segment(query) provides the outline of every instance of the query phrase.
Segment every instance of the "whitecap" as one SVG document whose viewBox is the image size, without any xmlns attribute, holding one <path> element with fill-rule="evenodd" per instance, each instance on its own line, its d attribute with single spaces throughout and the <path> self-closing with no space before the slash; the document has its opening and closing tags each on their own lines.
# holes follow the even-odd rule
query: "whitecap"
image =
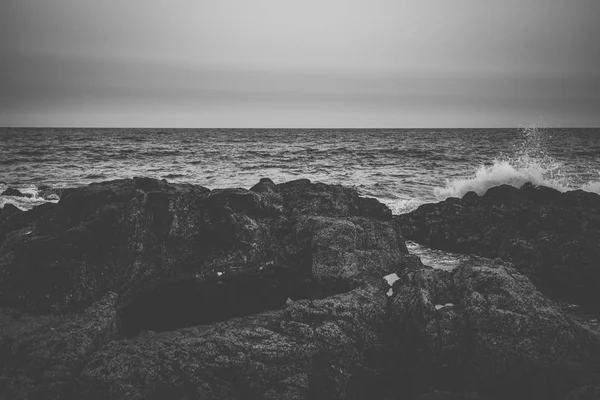
<svg viewBox="0 0 600 400">
<path fill-rule="evenodd" d="M 568 169 L 566 165 L 549 155 L 546 148 L 547 137 L 543 130 L 533 126 L 523 129 L 521 142 L 515 145 L 517 149 L 512 155 L 496 159 L 489 165 L 480 165 L 469 176 L 452 179 L 447 179 L 444 187 L 438 187 L 434 189 L 435 196 L 440 200 L 450 197 L 463 197 L 468 191 L 473 191 L 482 196 L 489 188 L 505 184 L 519 188 L 529 181 L 537 186 L 544 186 L 556 189 L 562 192 L 579 189 L 592 192 L 600 193 L 600 180 L 586 182 L 582 184 L 576 175 L 567 173 Z"/>
</svg>

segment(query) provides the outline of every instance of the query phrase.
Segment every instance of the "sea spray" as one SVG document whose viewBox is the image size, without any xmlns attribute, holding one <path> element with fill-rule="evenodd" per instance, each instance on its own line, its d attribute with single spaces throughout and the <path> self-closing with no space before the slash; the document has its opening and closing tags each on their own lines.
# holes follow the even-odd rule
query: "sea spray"
<svg viewBox="0 0 600 400">
<path fill-rule="evenodd" d="M 581 189 L 593 192 L 600 193 L 600 180 L 580 182 L 577 177 L 564 172 L 568 170 L 566 165 L 549 154 L 549 144 L 552 137 L 543 130 L 534 126 L 521 129 L 521 137 L 513 145 L 513 152 L 494 159 L 491 165 L 480 165 L 470 176 L 461 178 L 447 179 L 445 187 L 434 188 L 434 193 L 438 199 L 442 200 L 448 197 L 463 197 L 468 191 L 473 191 L 482 196 L 491 187 L 507 184 L 519 188 L 529 181 L 537 186 L 544 186 L 553 188 L 563 192 L 571 190 Z"/>
<path fill-rule="evenodd" d="M 419 198 L 407 199 L 398 199 L 380 198 L 374 197 L 388 206 L 394 215 L 398 215 L 402 214 L 407 213 L 415 209 L 419 206 L 424 203 L 424 200 Z"/>
</svg>

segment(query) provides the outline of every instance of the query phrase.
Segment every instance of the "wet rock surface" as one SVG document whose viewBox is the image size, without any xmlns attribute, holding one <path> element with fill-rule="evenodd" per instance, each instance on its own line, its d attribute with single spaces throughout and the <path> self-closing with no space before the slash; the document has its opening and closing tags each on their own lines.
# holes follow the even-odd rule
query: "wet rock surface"
<svg viewBox="0 0 600 400">
<path fill-rule="evenodd" d="M 451 272 L 429 268 L 404 271 L 395 283 L 391 308 L 398 353 L 403 355 L 395 369 L 399 374 L 399 385 L 406 388 L 410 397 L 432 387 L 438 391 L 475 398 L 496 399 L 564 399 L 569 392 L 597 380 L 600 372 L 600 344 L 598 336 L 575 322 L 566 314 L 554 307 L 554 303 L 537 291 L 528 278 L 518 272 L 512 265 L 503 261 L 474 257 Z"/>
<path fill-rule="evenodd" d="M 113 373 L 103 377 L 90 365 L 77 380 L 92 351 L 97 357 L 95 362 L 109 356 L 97 349 L 109 345 L 105 350 L 131 348 L 124 353 L 134 353 L 138 342 L 143 352 L 134 359 L 147 364 L 161 345 L 158 339 L 148 339 L 156 332 L 168 347 L 183 332 L 202 346 L 208 325 L 216 332 L 211 340 L 231 348 L 229 358 L 249 351 L 259 340 L 252 337 L 245 345 L 235 329 L 261 330 L 265 321 L 281 336 L 280 343 L 265 345 L 265 355 L 258 349 L 251 350 L 261 357 L 270 357 L 268 353 L 281 353 L 274 363 L 297 362 L 282 349 L 296 345 L 294 329 L 309 336 L 302 339 L 310 349 L 298 361 L 296 375 L 276 375 L 306 390 L 312 358 L 319 350 L 331 358 L 330 348 L 315 342 L 313 330 L 332 340 L 342 340 L 343 329 L 354 335 L 334 348 L 354 354 L 357 337 L 379 336 L 384 330 L 362 326 L 368 322 L 352 322 L 354 311 L 366 308 L 375 316 L 385 314 L 387 288 L 382 277 L 399 269 L 409 257 L 399 230 L 391 223 L 391 214 L 385 205 L 361 198 L 351 189 L 312 183 L 304 180 L 277 185 L 265 178 L 250 190 L 236 188 L 211 190 L 195 185 L 173 185 L 153 179 L 140 178 L 95 184 L 64 192 L 59 204 L 44 204 L 26 212 L 4 208 L 0 222 L 0 306 L 6 317 L 2 335 L 5 376 L 2 389 L 11 398 L 27 398 L 38 392 L 57 397 L 80 396 L 107 398 L 144 398 L 188 391 L 185 379 L 173 383 L 182 370 L 174 369 L 154 386 L 136 380 L 142 366 L 134 363 L 122 378 L 137 383 L 128 391 L 118 390 L 119 380 L 111 381 Z M 279 393 L 268 381 L 255 383 L 259 389 L 237 387 L 235 382 L 225 382 L 214 387 L 215 398 L 243 396 L 246 390 Z M 72 350 L 72 360 L 65 364 L 56 348 L 69 348 L 71 335 L 90 342 L 87 348 Z M 299 308 L 320 315 L 306 327 L 282 311 Z M 27 345 L 14 347 L 22 339 L 50 348 L 42 355 Z M 101 324 L 98 330 L 100 339 L 88 339 L 87 324 Z M 357 374 L 363 364 L 353 358 L 348 363 L 348 374 Z M 104 318 L 92 317 L 99 302 L 110 311 Z M 201 387 L 216 377 L 193 377 Z M 155 360 L 157 371 L 166 368 L 162 355 Z M 30 361 L 39 365 L 30 371 L 19 366 Z M 203 388 L 191 390 L 203 399 Z M 58 369 L 66 376 L 52 379 Z M 13 377 L 18 375 L 28 377 L 24 382 Z M 339 383 L 329 382 L 335 392 Z M 198 357 L 193 365 L 206 362 Z M 349 293 L 337 301 L 338 293 Z M 326 316 L 332 306 L 334 316 Z"/>
<path fill-rule="evenodd" d="M 527 275 L 544 292 L 556 297 L 584 303 L 600 304 L 600 195 L 579 190 L 563 193 L 553 189 L 526 184 L 519 189 L 506 185 L 491 188 L 482 197 L 470 191 L 462 199 L 451 198 L 436 204 L 427 204 L 410 213 L 393 217 L 407 238 L 430 247 L 457 253 L 474 254 L 490 258 L 499 257 L 514 264 L 517 269 Z"/>
<path fill-rule="evenodd" d="M 116 338 L 116 332 L 114 304 L 117 296 L 113 293 L 107 293 L 104 297 L 89 307 L 84 312 L 65 315 L 32 315 L 19 310 L 0 306 L 0 399 L 72 399 L 74 384 L 84 363 L 85 358 L 109 341 Z"/>
<path fill-rule="evenodd" d="M 5 196 L 24 197 L 30 197 L 31 195 L 27 196 L 29 195 L 23 193 L 17 189 L 10 187 L 0 193 L 0 195 Z"/>
<path fill-rule="evenodd" d="M 364 399 L 379 391 L 381 369 L 378 363 L 377 346 L 384 344 L 387 298 L 382 288 L 367 285 L 362 288 L 320 300 L 298 300 L 281 309 L 247 317 L 237 318 L 207 326 L 201 326 L 161 333 L 145 332 L 135 338 L 112 342 L 93 355 L 80 375 L 76 390 L 80 398 L 127 398 L 131 399 L 166 398 L 230 399 L 249 398 L 279 399 L 284 398 L 351 398 L 362 390 Z"/>
<path fill-rule="evenodd" d="M 266 177 L 249 190 L 236 188 L 210 190 L 196 185 L 174 184 L 147 178 L 96 183 L 83 188 L 65 190 L 58 204 L 44 204 L 26 212 L 5 207 L 0 214 L 0 399 L 263 399 L 560 398 L 597 383 L 598 338 L 552 305 L 526 278 L 509 265 L 480 258 L 451 272 L 425 268 L 417 257 L 408 254 L 401 229 L 386 206 L 373 199 L 363 199 L 352 189 L 300 180 L 277 185 Z M 391 297 L 384 275 L 398 273 Z"/>
</svg>

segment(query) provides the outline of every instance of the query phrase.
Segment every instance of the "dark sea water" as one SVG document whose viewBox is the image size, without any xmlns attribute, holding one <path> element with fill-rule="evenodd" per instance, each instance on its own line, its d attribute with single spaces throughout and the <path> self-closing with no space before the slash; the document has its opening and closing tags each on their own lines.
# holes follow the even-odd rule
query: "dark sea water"
<svg viewBox="0 0 600 400">
<path fill-rule="evenodd" d="M 269 177 L 277 183 L 302 178 L 354 187 L 363 195 L 377 198 L 388 205 L 395 214 L 410 211 L 422 203 L 439 201 L 451 196 L 460 196 L 472 189 L 481 194 L 490 187 L 503 183 L 519 186 L 528 181 L 564 190 L 580 188 L 600 193 L 600 129 L 456 129 L 416 130 L 404 129 L 382 130 L 325 130 L 175 129 L 18 129 L 2 128 L 0 132 L 0 193 L 10 185 L 34 196 L 29 199 L 0 196 L 0 206 L 9 201 L 24 210 L 47 200 L 36 196 L 41 185 L 53 187 L 73 187 L 106 180 L 139 176 L 155 177 L 173 182 L 191 182 L 210 188 L 237 187 L 249 188 L 263 177 Z"/>
</svg>

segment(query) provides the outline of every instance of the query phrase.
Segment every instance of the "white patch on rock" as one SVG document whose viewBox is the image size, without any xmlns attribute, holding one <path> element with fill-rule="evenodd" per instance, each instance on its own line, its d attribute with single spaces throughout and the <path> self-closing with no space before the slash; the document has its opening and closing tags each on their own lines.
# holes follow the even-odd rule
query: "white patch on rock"
<svg viewBox="0 0 600 400">
<path fill-rule="evenodd" d="M 384 276 L 384 278 L 390 286 L 392 286 L 394 282 L 398 280 L 399 278 L 396 273 L 391 274 L 386 276 Z"/>
</svg>

